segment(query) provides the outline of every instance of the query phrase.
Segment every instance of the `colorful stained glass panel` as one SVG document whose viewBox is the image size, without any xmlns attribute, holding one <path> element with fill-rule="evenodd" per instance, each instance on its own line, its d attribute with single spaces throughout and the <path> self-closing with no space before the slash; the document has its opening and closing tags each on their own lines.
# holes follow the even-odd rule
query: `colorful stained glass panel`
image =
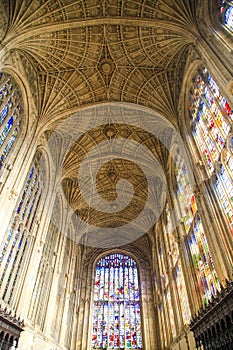
<svg viewBox="0 0 233 350">
<path fill-rule="evenodd" d="M 94 298 L 92 330 L 92 336 L 91 349 L 142 349 L 141 313 L 139 292 L 138 271 L 136 262 L 128 256 L 120 254 L 112 254 L 100 259 L 96 266 L 94 290 Z"/>
</svg>

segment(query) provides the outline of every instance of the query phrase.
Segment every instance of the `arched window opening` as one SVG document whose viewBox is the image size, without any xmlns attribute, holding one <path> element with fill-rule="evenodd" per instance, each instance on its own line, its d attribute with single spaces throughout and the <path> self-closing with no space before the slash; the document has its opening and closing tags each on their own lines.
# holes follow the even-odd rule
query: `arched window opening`
<svg viewBox="0 0 233 350">
<path fill-rule="evenodd" d="M 21 103 L 22 98 L 17 85 L 11 77 L 7 74 L 0 72 L 0 170 L 1 170 L 5 162 L 17 139 L 20 132 L 23 115 L 23 111 Z"/>
<path fill-rule="evenodd" d="M 218 15 L 222 24 L 232 31 L 233 31 L 233 1 L 228 0 L 217 0 L 216 2 L 217 12 L 218 10 Z"/>
<path fill-rule="evenodd" d="M 10 304 L 12 298 L 15 286 L 19 278 L 20 273 L 22 270 L 23 263 L 27 260 L 26 257 L 29 252 L 32 243 L 30 240 L 31 233 L 39 204 L 41 199 L 42 191 L 41 179 L 39 175 L 39 168 L 34 164 L 31 168 L 15 209 L 12 221 L 1 247 L 0 256 L 0 292 L 1 290 L 3 300 Z"/>
<path fill-rule="evenodd" d="M 210 299 L 216 294 L 219 287 L 219 283 L 217 275 L 204 230 L 201 218 L 198 212 L 196 201 L 189 178 L 187 170 L 182 155 L 177 151 L 174 161 L 176 178 L 177 178 L 177 196 L 179 204 L 181 219 L 184 224 L 186 235 L 186 241 L 187 245 L 186 249 L 188 249 L 190 254 L 191 254 L 194 267 L 200 292 L 202 296 L 204 304 L 207 304 Z"/>
<path fill-rule="evenodd" d="M 231 147 L 232 135 L 230 134 L 233 116 L 232 110 L 227 100 L 221 94 L 216 83 L 205 67 L 194 76 L 192 85 L 190 109 L 192 117 L 193 134 L 196 145 L 201 157 L 200 161 L 204 165 L 207 175 L 213 178 L 215 191 L 219 205 L 225 217 L 225 221 L 231 233 L 233 234 L 233 185 L 232 181 L 233 171 L 233 157 Z"/>
<path fill-rule="evenodd" d="M 94 298 L 92 333 L 92 349 L 143 349 L 142 341 L 141 312 L 139 287 L 138 268 L 134 259 L 126 255 L 120 254 L 111 254 L 102 258 L 97 262 L 95 275 Z"/>
</svg>

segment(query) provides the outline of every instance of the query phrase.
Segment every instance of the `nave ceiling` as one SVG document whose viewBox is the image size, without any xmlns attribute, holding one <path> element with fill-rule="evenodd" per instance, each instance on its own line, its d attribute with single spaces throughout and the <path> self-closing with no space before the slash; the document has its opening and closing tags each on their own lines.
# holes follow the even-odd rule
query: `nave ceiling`
<svg viewBox="0 0 233 350">
<path fill-rule="evenodd" d="M 24 68 L 37 112 L 38 128 L 42 128 L 49 136 L 57 120 L 87 106 L 97 105 L 106 102 L 117 102 L 132 103 L 152 108 L 166 118 L 172 125 L 177 126 L 178 102 L 186 62 L 194 44 L 198 31 L 196 25 L 196 1 L 188 0 L 102 0 L 22 0 L 10 1 L 2 0 L 1 11 L 1 55 L 9 62 L 16 62 Z M 129 130 L 128 126 L 118 125 L 109 137 L 105 126 L 99 126 L 78 139 L 64 161 L 62 184 L 66 195 L 73 210 L 81 215 L 84 220 L 87 214 L 90 221 L 99 227 L 118 227 L 134 219 L 148 197 L 145 189 L 146 179 L 139 167 L 128 160 L 112 160 L 103 165 L 97 175 L 97 191 L 106 201 L 114 201 L 116 194 L 116 183 L 122 178 L 128 180 L 137 190 L 129 206 L 116 214 L 105 214 L 93 209 L 88 215 L 88 208 L 77 187 L 76 173 L 82 158 L 94 147 L 105 140 L 122 137 L 131 139 L 148 147 L 164 168 L 168 154 L 163 144 L 147 131 L 136 127 Z M 163 197 L 159 174 L 155 177 L 157 198 Z M 166 136 L 170 138 L 171 129 Z M 162 205 L 158 200 L 158 206 Z"/>
</svg>

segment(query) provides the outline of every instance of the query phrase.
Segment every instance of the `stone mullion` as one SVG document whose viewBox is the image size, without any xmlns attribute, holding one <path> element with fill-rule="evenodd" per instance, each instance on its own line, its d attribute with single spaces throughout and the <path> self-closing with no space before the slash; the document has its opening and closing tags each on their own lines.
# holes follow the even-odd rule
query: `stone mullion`
<svg viewBox="0 0 233 350">
<path fill-rule="evenodd" d="M 59 342 L 62 346 L 67 348 L 71 350 L 73 349 L 72 345 L 72 341 L 73 337 L 72 338 L 73 331 L 73 327 L 76 327 L 76 323 L 77 317 L 75 299 L 75 293 L 73 292 L 67 292 L 66 297 L 66 302 L 64 310 L 65 316 L 64 318 L 63 316 L 63 323 L 61 329 L 61 337 L 59 338 Z"/>
<path fill-rule="evenodd" d="M 192 257 L 188 240 L 188 235 L 184 234 L 185 230 L 184 224 L 180 224 L 177 228 L 178 236 L 179 234 L 178 243 L 180 256 L 182 269 L 188 298 L 191 315 L 195 314 L 198 309 L 202 306 L 202 298 L 199 287 L 197 277 L 196 271 L 194 266 Z M 185 256 L 185 247 L 188 255 Z M 195 293 L 192 293 L 194 289 Z"/>
<path fill-rule="evenodd" d="M 86 305 L 87 301 L 89 304 L 88 295 L 88 283 L 89 285 L 88 276 L 88 265 L 86 261 L 82 269 L 80 279 L 81 279 L 80 288 L 79 309 L 78 325 L 77 336 L 77 350 L 81 350 L 86 349 L 86 343 L 83 338 L 84 333 L 85 335 L 84 323 L 84 319 L 86 312 Z"/>
<path fill-rule="evenodd" d="M 196 273 L 193 262 L 189 246 L 185 229 L 184 225 L 180 221 L 176 228 L 176 234 L 178 243 L 178 247 L 181 260 L 181 262 L 184 278 L 190 308 L 191 314 L 195 313 L 198 308 L 202 305 L 202 299 L 199 290 Z M 168 200 L 169 208 L 175 208 L 175 199 L 171 196 L 169 191 Z M 173 209 L 174 221 L 172 217 L 171 218 L 174 225 L 178 220 L 177 213 L 175 209 Z M 178 205 L 179 211 L 179 217 L 181 216 L 180 205 L 178 200 L 176 197 L 176 201 Z M 187 252 L 188 256 L 188 262 L 185 256 L 184 247 L 186 247 Z M 195 290 L 195 296 L 193 291 L 193 287 Z"/>
<path fill-rule="evenodd" d="M 57 316 L 56 308 L 60 307 L 56 304 L 57 299 L 56 298 L 58 290 L 59 280 L 61 276 L 59 269 L 59 260 L 58 253 L 62 254 L 63 252 L 64 247 L 60 247 L 62 251 L 57 253 L 57 244 L 60 240 L 61 233 L 59 231 L 55 233 L 59 235 L 59 236 L 56 243 L 55 244 L 55 251 L 52 250 L 50 254 L 54 254 L 53 260 L 54 260 L 52 264 L 53 274 L 51 282 L 51 285 L 48 298 L 48 301 L 46 313 L 44 324 L 44 332 L 47 334 L 53 333 L 52 328 L 51 315 L 53 315 L 53 318 L 56 314 Z M 52 320 L 56 323 L 57 320 Z M 54 311 L 55 311 L 55 315 L 54 316 Z"/>
<path fill-rule="evenodd" d="M 75 295 L 74 307 L 73 322 L 72 327 L 71 346 L 70 344 L 71 350 L 77 350 L 78 331 L 79 323 L 78 323 L 80 312 L 79 307 L 80 309 L 80 302 L 79 293 L 80 289 L 79 287 L 81 284 L 81 275 L 82 271 L 81 262 L 81 254 L 80 249 L 78 249 L 76 257 L 74 275 L 74 289 L 77 293 Z"/>
<path fill-rule="evenodd" d="M 63 277 L 61 276 L 59 276 L 57 283 L 56 290 L 58 294 L 59 291 L 59 296 L 58 303 L 55 303 L 54 301 L 55 306 L 54 308 L 56 311 L 56 318 L 54 322 L 55 324 L 56 338 L 55 336 L 56 341 L 59 341 L 61 333 L 63 316 L 64 316 L 66 302 L 67 290 L 67 279 L 66 274 L 63 279 L 64 283 L 64 285 L 62 285 L 60 291 L 58 287 L 60 283 L 59 279 Z M 51 336 L 54 336 L 54 332 L 50 327 L 50 330 Z"/>
<path fill-rule="evenodd" d="M 28 316 L 29 308 L 32 301 L 34 287 L 37 283 L 35 282 L 38 277 L 38 273 L 41 274 L 40 266 L 41 266 L 45 244 L 43 237 L 46 231 L 48 233 L 50 218 L 49 214 L 50 214 L 52 209 L 52 205 L 49 206 L 49 211 L 48 209 L 47 215 L 43 215 L 42 203 L 40 201 L 40 207 L 37 212 L 38 221 L 32 232 L 35 243 L 34 243 L 30 257 L 30 263 L 28 267 L 22 288 L 20 299 L 18 302 L 18 309 L 21 316 L 26 320 Z M 29 300 L 31 301 L 25 304 L 25 300 Z M 51 204 L 53 203 L 54 198 L 51 198 Z M 37 289 L 40 287 L 38 285 Z"/>
<path fill-rule="evenodd" d="M 169 310 L 167 298 L 165 296 L 165 291 L 167 291 L 167 286 L 165 287 L 164 288 L 161 284 L 161 280 L 160 278 L 161 291 L 161 295 L 162 303 L 164 311 L 164 321 L 166 325 L 167 337 L 167 342 L 170 343 L 172 338 L 172 334 L 171 327 Z M 157 232 L 157 233 L 159 237 L 159 242 L 158 240 L 159 245 L 157 248 L 158 253 L 159 255 L 159 250 L 162 243 L 161 241 L 161 237 L 163 232 L 161 223 L 159 220 L 159 224 L 157 230 L 160 232 Z M 159 263 L 160 269 L 160 275 L 159 273 L 160 277 L 162 272 L 163 267 L 162 265 L 161 258 Z"/>
<path fill-rule="evenodd" d="M 28 238 L 28 230 L 26 229 L 25 228 L 22 232 L 20 240 L 24 231 L 24 237 L 22 241 L 21 246 L 16 259 L 13 271 L 12 272 L 11 281 L 10 281 L 6 295 L 6 300 L 8 300 L 12 290 L 13 294 L 12 298 L 11 296 L 11 301 L 9 301 L 9 304 L 13 306 L 14 303 L 13 303 L 15 291 L 19 291 L 19 282 L 20 276 L 17 277 L 16 275 L 17 271 L 17 267 L 20 262 L 22 254 L 22 250 L 26 241 Z M 27 245 L 24 254 L 23 258 L 22 256 L 22 261 L 20 269 L 20 271 L 18 271 L 18 274 L 22 276 L 24 274 L 25 266 L 25 260 L 28 253 L 29 246 Z M 17 281 L 14 287 L 13 287 L 14 279 L 17 278 Z M 14 253 L 17 253 L 18 249 L 17 251 Z"/>
<path fill-rule="evenodd" d="M 35 182 L 32 189 L 32 187 L 32 183 L 31 181 L 28 190 L 29 192 L 28 192 L 23 204 L 25 206 L 31 189 L 33 190 L 32 191 L 31 196 L 27 205 L 27 208 L 24 217 L 23 221 L 25 225 L 25 227 L 29 227 L 28 223 L 32 224 L 34 220 L 35 213 L 37 201 L 39 200 L 39 197 L 40 187 L 38 187 L 38 170 L 35 166 L 35 170 L 34 175 L 36 175 L 36 180 L 33 179 Z M 28 222 L 27 223 L 27 218 L 29 213 L 30 207 L 34 199 L 34 197 L 35 193 L 36 195 L 36 199 L 35 202 L 33 204 L 33 208 Z M 24 208 L 24 207 L 22 207 L 22 212 Z M 37 194 L 36 191 L 38 191 Z"/>
<path fill-rule="evenodd" d="M 158 269 L 159 264 L 157 255 L 156 246 L 156 239 L 153 239 L 152 250 L 152 270 L 153 268 L 152 275 L 152 282 L 155 283 L 154 278 L 154 274 L 156 274 L 156 277 L 157 287 L 154 286 L 153 290 L 154 292 L 154 306 L 158 313 L 159 323 L 159 325 L 156 330 L 157 340 L 158 338 L 160 342 L 160 346 L 161 348 L 161 343 L 165 344 L 165 335 L 167 338 L 167 331 L 164 319 L 165 315 L 162 319 L 162 312 L 165 313 L 159 309 L 160 302 L 164 311 L 164 305 L 161 300 L 161 293 L 160 295 L 161 287 L 161 282 L 159 278 L 158 277 L 160 274 L 159 267 Z M 157 231 L 158 224 L 159 223 L 157 223 L 153 237 L 158 235 L 160 234 L 160 230 L 158 229 Z"/>
<path fill-rule="evenodd" d="M 25 256 L 24 255 L 22 266 L 20 270 L 20 278 L 19 276 L 18 281 L 16 284 L 14 288 L 14 293 L 12 301 L 12 307 L 17 311 L 21 295 L 22 295 L 22 291 L 25 279 L 25 277 L 29 268 L 31 262 L 31 258 L 32 252 L 34 248 L 35 240 L 33 236 L 29 234 L 27 234 L 27 239 L 28 241 L 26 249 Z"/>
<path fill-rule="evenodd" d="M 13 264 L 17 251 L 17 247 L 21 238 L 23 226 L 24 225 L 20 224 L 20 231 L 17 230 L 16 232 L 18 233 L 18 236 L 15 243 L 10 261 L 7 268 L 3 281 L 0 289 L 1 295 L 2 298 L 6 287 L 8 278 L 8 274 L 11 270 L 13 266 Z M 5 295 L 5 297 L 4 300 L 6 297 Z M 13 239 L 14 241 L 14 238 Z M 8 290 L 9 292 L 9 289 Z"/>
<path fill-rule="evenodd" d="M 59 340 L 61 333 L 63 319 L 65 311 L 67 294 L 68 294 L 69 279 L 70 277 L 69 273 L 72 255 L 71 254 L 71 250 L 69 247 L 69 253 L 68 268 L 66 265 L 66 271 L 64 271 L 64 277 L 60 276 L 65 280 L 65 284 L 63 288 L 62 289 L 62 293 L 61 300 L 59 303 L 59 307 L 58 314 L 59 324 L 56 324 L 56 328 L 59 328 L 58 335 L 58 340 Z M 64 257 L 62 258 L 64 259 L 58 259 L 58 267 L 59 271 L 62 271 L 62 265 L 64 264 L 64 260 L 66 252 L 66 245 L 71 242 L 68 242 L 68 238 L 63 238 L 65 237 L 62 238 L 63 242 L 63 253 L 59 255 Z M 60 305 L 60 304 L 62 304 L 61 308 Z"/>
<path fill-rule="evenodd" d="M 64 287 L 62 287 L 62 290 L 60 294 L 60 298 L 58 301 L 58 306 L 56 307 L 58 311 L 57 314 L 56 324 L 55 328 L 56 332 L 56 338 L 55 336 L 56 341 L 60 343 L 60 339 L 62 327 L 62 322 L 64 314 L 66 310 L 65 310 L 67 295 L 66 284 L 66 282 Z M 51 333 L 51 336 L 53 336 L 53 333 Z"/>
<path fill-rule="evenodd" d="M 89 347 L 90 341 L 89 333 L 91 328 L 92 323 L 92 319 L 90 317 L 91 311 L 90 304 L 93 285 L 92 280 L 93 266 L 92 264 L 88 264 L 87 269 L 87 276 L 86 295 L 84 301 L 85 308 L 84 311 L 84 315 L 83 334 L 83 339 L 87 340 L 86 341 L 86 343 L 83 341 L 82 348 L 80 349 L 85 350 Z"/>
<path fill-rule="evenodd" d="M 177 300 L 174 294 L 173 281 L 173 276 L 172 274 L 173 268 L 171 267 L 172 265 L 169 260 L 170 260 L 169 255 L 167 251 L 166 243 L 165 242 L 165 238 L 164 238 L 167 234 L 164 229 L 164 227 L 165 226 L 161 225 L 162 238 L 163 244 L 163 251 L 167 254 L 164 254 L 164 258 L 166 273 L 168 277 L 168 286 L 170 290 L 171 300 L 171 301 L 173 308 L 173 313 L 175 322 L 176 334 L 176 336 L 179 332 L 179 320 L 177 316 L 177 305 L 180 313 L 180 310 L 178 305 L 177 304 Z M 168 238 L 168 244 L 170 243 Z"/>
<path fill-rule="evenodd" d="M 184 265 L 185 266 L 187 266 L 187 260 L 190 262 L 190 266 L 187 270 L 189 271 L 189 275 L 187 278 L 185 274 L 184 277 L 186 277 L 185 282 L 187 283 L 186 286 L 189 286 L 188 292 L 189 300 L 191 299 L 192 301 L 190 309 L 191 311 L 191 316 L 193 316 L 203 305 L 202 297 L 198 283 L 197 274 L 193 261 L 188 240 L 188 235 L 187 235 L 183 237 L 184 247 L 186 247 L 187 255 L 187 259 L 185 257 L 185 252 L 184 255 L 184 259 L 183 257 Z M 192 286 L 190 286 L 190 280 L 187 279 L 190 275 L 193 283 L 192 282 Z M 195 291 L 195 294 L 192 292 Z"/>
<path fill-rule="evenodd" d="M 161 284 L 161 278 L 159 278 L 158 281 L 160 293 L 160 300 L 162 304 L 164 317 L 163 316 L 166 333 L 166 337 L 167 343 L 170 342 L 171 337 L 171 333 L 170 328 L 171 330 L 170 321 L 170 317 L 168 314 L 168 309 L 163 287 Z M 159 220 L 159 229 L 156 230 L 157 235 L 159 238 L 160 239 L 161 235 L 161 224 Z M 159 277 L 161 277 L 162 269 L 162 265 L 158 258 L 159 273 Z M 160 246 L 160 240 L 158 240 L 157 241 L 157 257 L 159 253 L 159 248 L 158 243 Z"/>
<path fill-rule="evenodd" d="M 8 256 L 10 252 L 12 244 L 16 235 L 18 231 L 18 228 L 20 224 L 20 220 L 18 216 L 17 217 L 16 222 L 13 228 L 13 226 L 13 220 L 10 224 L 5 234 L 5 238 L 7 238 L 9 232 L 12 227 L 12 234 L 10 239 L 6 250 L 2 261 L 1 263 L 0 272 L 0 276 L 1 278 L 4 271 L 5 266 L 7 262 Z M 1 249 L 3 248 L 4 244 L 4 242 L 2 242 Z"/>
<path fill-rule="evenodd" d="M 174 229 L 175 235 L 175 244 L 177 244 L 178 246 L 179 255 L 178 256 L 175 265 L 173 263 L 172 255 L 168 254 L 168 259 L 170 260 L 170 264 L 171 268 L 170 267 L 171 273 L 171 281 L 173 282 L 174 288 L 171 289 L 175 290 L 175 300 L 177 300 L 177 302 L 176 302 L 179 314 L 179 319 L 177 319 L 177 323 L 178 327 L 177 330 L 179 330 L 179 323 L 182 330 L 184 326 L 183 316 L 182 313 L 181 304 L 178 291 L 177 286 L 176 280 L 173 279 L 173 275 L 175 271 L 175 267 L 178 262 L 180 258 L 180 254 L 179 245 L 178 243 L 179 239 L 177 236 L 178 236 L 178 233 L 176 229 Z M 170 242 L 169 236 L 167 239 L 169 248 L 169 251 L 171 247 Z M 164 236 L 166 234 L 168 234 L 164 232 Z M 178 331 L 177 333 L 179 333 Z M 172 221 L 172 218 L 171 219 Z M 174 225 L 174 222 L 173 223 Z"/>
<path fill-rule="evenodd" d="M 72 326 L 71 333 L 70 346 L 70 350 L 77 350 L 76 343 L 77 345 L 78 328 L 78 319 L 79 313 L 78 315 L 78 310 L 77 299 L 74 305 L 74 309 Z"/>
<path fill-rule="evenodd" d="M 46 273 L 48 270 L 48 274 L 46 274 L 46 277 L 44 281 L 42 292 L 42 297 L 40 300 L 40 306 L 42 305 L 40 318 L 39 318 L 37 323 L 39 324 L 40 328 L 43 333 L 46 333 L 46 327 L 45 329 L 46 323 L 46 317 L 48 312 L 49 302 L 50 297 L 51 293 L 52 284 L 54 276 L 54 269 L 53 267 L 49 267 L 47 271 L 46 269 Z"/>
<path fill-rule="evenodd" d="M 35 275 L 35 280 L 34 278 L 35 283 L 31 285 L 31 296 L 30 301 L 28 305 L 28 310 L 24 308 L 24 310 L 22 305 L 21 303 L 20 308 L 22 307 L 21 315 L 25 313 L 25 320 L 31 322 L 34 326 L 36 314 L 38 310 L 38 304 L 40 296 L 40 292 L 41 288 L 40 287 L 43 283 L 43 277 L 44 265 L 45 263 L 43 257 L 40 256 L 40 264 L 39 264 L 37 273 Z M 28 278 L 30 275 L 33 276 L 33 269 L 30 269 L 31 275 L 30 272 Z M 32 267 L 35 264 L 31 264 Z M 23 290 L 22 293 L 23 295 Z"/>
<path fill-rule="evenodd" d="M 70 302 L 72 294 L 73 288 L 74 278 L 75 260 L 72 252 L 71 253 L 69 268 L 67 272 L 66 285 L 64 289 L 65 294 L 64 299 L 64 305 L 60 331 L 59 342 L 60 342 L 65 346 L 66 346 L 65 342 L 67 334 L 66 330 L 67 326 L 68 316 L 69 318 L 69 312 Z"/>
<path fill-rule="evenodd" d="M 162 303 L 161 302 L 162 308 L 161 312 L 160 310 L 159 313 L 159 317 L 161 325 L 161 330 L 162 332 L 160 334 L 160 342 L 162 343 L 162 347 L 166 347 L 165 346 L 167 339 L 167 331 L 166 327 L 165 322 L 164 307 Z"/>
<path fill-rule="evenodd" d="M 167 327 L 167 341 L 168 345 L 170 344 L 173 337 L 172 332 L 171 324 L 170 319 L 169 307 L 167 297 L 165 295 L 165 290 L 167 293 L 167 286 L 162 292 L 162 296 L 164 308 L 165 313 L 164 311 L 165 320 Z"/>
<path fill-rule="evenodd" d="M 184 326 L 183 313 L 182 315 L 181 301 L 180 299 L 178 290 L 177 286 L 177 282 L 178 281 L 174 280 L 173 275 L 172 277 L 173 279 L 171 280 L 173 288 L 172 286 L 172 289 L 174 294 L 174 298 L 177 306 L 175 313 L 176 315 L 179 314 L 179 317 L 176 317 L 177 321 L 177 334 L 179 334 L 180 330 L 183 330 Z M 175 272 L 175 265 L 172 270 L 172 274 L 176 273 Z M 176 262 L 176 264 L 178 264 L 179 258 L 178 256 L 178 258 Z"/>
</svg>

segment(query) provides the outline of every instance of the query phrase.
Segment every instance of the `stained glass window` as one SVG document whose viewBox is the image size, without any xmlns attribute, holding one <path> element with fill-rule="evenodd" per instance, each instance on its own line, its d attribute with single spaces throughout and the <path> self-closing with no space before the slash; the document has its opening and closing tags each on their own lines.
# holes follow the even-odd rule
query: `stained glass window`
<svg viewBox="0 0 233 350">
<path fill-rule="evenodd" d="M 131 257 L 121 254 L 111 254 L 100 259 L 96 266 L 94 293 L 93 322 L 92 335 L 92 342 L 91 349 L 142 349 L 141 309 L 140 304 L 139 281 L 137 264 Z"/>
<path fill-rule="evenodd" d="M 223 24 L 232 31 L 233 31 L 233 1 L 227 0 L 217 0 L 216 3 L 217 8 L 220 19 Z"/>
<path fill-rule="evenodd" d="M 13 293 L 15 285 L 18 279 L 19 275 L 26 253 L 29 241 L 28 235 L 29 235 L 32 229 L 37 210 L 41 197 L 41 184 L 38 173 L 38 170 L 33 166 L 30 171 L 23 190 L 17 203 L 14 217 L 2 245 L 0 253 L 0 288 L 2 292 L 2 296 L 4 300 L 10 303 Z"/>
<path fill-rule="evenodd" d="M 180 207 L 180 212 L 182 220 L 183 220 L 188 240 L 188 246 L 192 257 L 200 292 L 204 303 L 208 303 L 212 296 L 216 294 L 219 284 L 216 272 L 205 234 L 201 219 L 198 212 L 196 202 L 188 176 L 186 167 L 183 160 L 178 151 L 175 160 L 175 171 L 177 179 L 178 190 L 177 191 L 177 195 Z M 180 267 L 177 264 L 177 273 Z"/>
<path fill-rule="evenodd" d="M 229 137 L 233 118 L 232 110 L 228 102 L 220 93 L 216 83 L 205 68 L 194 77 L 191 93 L 191 98 L 190 109 L 192 117 L 193 133 L 195 141 L 201 156 L 201 160 L 205 167 L 207 173 L 209 177 L 213 174 L 215 180 L 214 184 L 219 203 L 225 216 L 225 219 L 231 233 L 233 234 L 233 186 L 232 182 L 233 170 L 233 158 L 232 153 L 228 149 L 227 141 Z"/>
<path fill-rule="evenodd" d="M 9 75 L 4 73 L 0 73 L 0 169 L 2 168 L 4 163 L 14 144 L 19 134 L 21 126 L 23 112 L 21 104 L 22 98 L 17 85 Z"/>
</svg>

